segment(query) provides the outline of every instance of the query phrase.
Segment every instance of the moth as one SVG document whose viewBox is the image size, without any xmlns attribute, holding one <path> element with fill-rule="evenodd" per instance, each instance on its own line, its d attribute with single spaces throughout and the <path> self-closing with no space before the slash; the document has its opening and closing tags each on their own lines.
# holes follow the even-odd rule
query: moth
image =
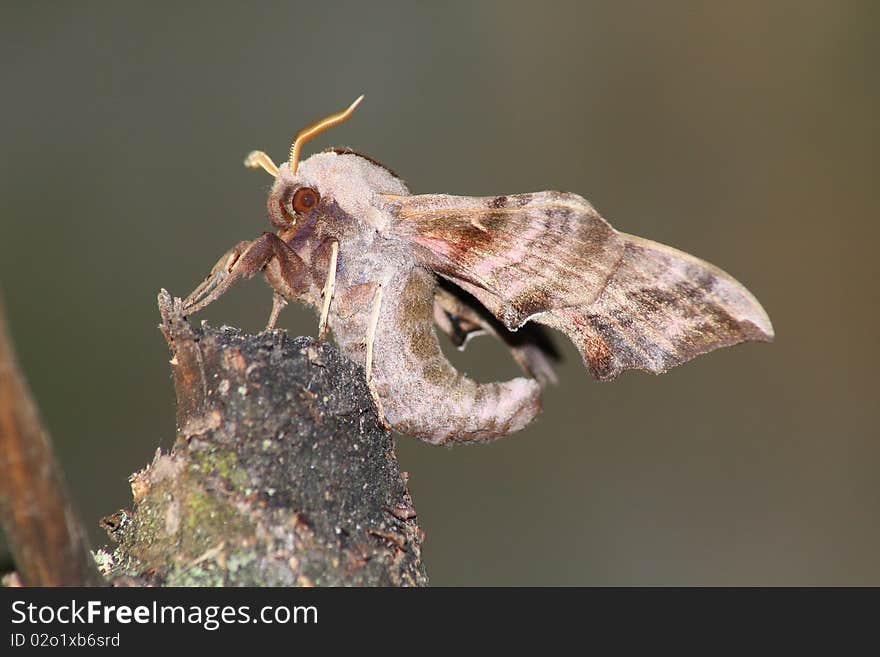
<svg viewBox="0 0 880 657">
<path fill-rule="evenodd" d="M 631 368 L 658 374 L 708 351 L 746 341 L 771 341 L 774 332 L 766 312 L 746 288 L 719 268 L 668 246 L 616 231 L 581 195 L 556 191 L 481 197 L 411 193 L 401 177 L 372 158 L 347 149 L 333 148 L 299 161 L 303 143 L 349 118 L 364 96 L 343 111 L 326 117 L 295 135 L 288 160 L 278 167 L 262 150 L 249 153 L 244 165 L 263 169 L 275 178 L 267 202 L 268 219 L 276 230 L 233 247 L 215 265 L 206 279 L 184 302 L 187 315 L 196 313 L 226 292 L 235 281 L 263 272 L 275 295 L 267 329 L 271 331 L 288 300 L 302 302 L 319 312 L 319 339 L 331 332 L 344 356 L 364 367 L 367 383 L 385 424 L 394 429 L 434 444 L 489 442 L 525 427 L 539 413 L 542 387 L 555 380 L 552 349 L 541 326 L 562 331 L 578 348 L 588 371 L 598 380 L 608 380 Z M 504 341 L 526 375 L 501 383 L 478 383 L 457 371 L 440 350 L 437 328 L 462 350 L 473 336 L 488 333 Z"/>
</svg>

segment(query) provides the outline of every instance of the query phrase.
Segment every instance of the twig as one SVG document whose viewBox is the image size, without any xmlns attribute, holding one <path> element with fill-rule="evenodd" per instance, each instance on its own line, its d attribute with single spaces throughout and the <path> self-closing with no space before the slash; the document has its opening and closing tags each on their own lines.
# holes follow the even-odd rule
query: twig
<svg viewBox="0 0 880 657">
<path fill-rule="evenodd" d="M 184 316 L 181 302 L 163 291 L 159 297 L 162 329 L 172 354 L 171 367 L 176 391 L 178 435 L 170 454 L 158 453 L 150 465 L 130 478 L 135 507 L 107 517 L 104 524 L 117 546 L 98 552 L 103 571 L 118 585 L 290 586 L 297 585 L 413 586 L 428 583 L 420 556 L 423 534 L 417 524 L 404 473 L 398 468 L 392 436 L 382 428 L 362 370 L 341 356 L 333 347 L 308 338 L 291 339 L 280 329 L 250 336 L 231 328 L 191 327 Z"/>
<path fill-rule="evenodd" d="M 38 410 L 16 361 L 0 302 L 0 519 L 22 583 L 27 586 L 96 586 L 104 584 L 88 546 L 83 528 L 76 514 L 64 484 L 61 471 L 53 455 L 50 436 L 40 419 Z"/>
</svg>

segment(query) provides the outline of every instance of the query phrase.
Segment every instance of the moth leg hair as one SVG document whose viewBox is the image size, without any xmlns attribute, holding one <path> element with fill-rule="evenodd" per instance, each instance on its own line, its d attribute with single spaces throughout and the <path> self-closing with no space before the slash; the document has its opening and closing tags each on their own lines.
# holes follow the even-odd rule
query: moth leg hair
<svg viewBox="0 0 880 657">
<path fill-rule="evenodd" d="M 323 301 L 321 313 L 319 321 L 318 338 L 320 341 L 325 338 L 327 331 L 329 311 L 335 288 L 336 273 L 339 247 L 338 241 L 333 241 L 331 247 L 330 261 L 327 275 L 324 287 L 322 291 Z"/>
<path fill-rule="evenodd" d="M 277 178 L 278 174 L 278 168 L 270 156 L 262 151 L 257 150 L 250 152 L 244 161 L 244 166 L 251 169 L 262 168 L 271 175 Z"/>
</svg>

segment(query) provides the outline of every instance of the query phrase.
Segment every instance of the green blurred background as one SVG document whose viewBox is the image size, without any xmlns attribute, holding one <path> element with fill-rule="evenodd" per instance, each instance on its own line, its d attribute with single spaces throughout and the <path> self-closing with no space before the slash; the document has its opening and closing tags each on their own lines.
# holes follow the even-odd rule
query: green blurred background
<svg viewBox="0 0 880 657">
<path fill-rule="evenodd" d="M 592 382 L 567 343 L 560 387 L 547 391 L 543 416 L 530 428 L 490 446 L 442 449 L 401 436 L 397 446 L 427 538 L 423 553 L 434 585 L 880 584 L 880 445 L 878 441 L 878 127 L 878 4 L 870 2 L 569 3 L 301 3 L 105 4 L 5 2 L 0 14 L 0 131 L 0 282 L 19 356 L 52 433 L 71 488 L 96 544 L 104 542 L 96 521 L 131 501 L 126 478 L 174 440 L 173 393 L 155 301 L 160 286 L 185 296 L 225 249 L 268 228 L 263 205 L 270 178 L 240 165 L 247 151 L 260 147 L 282 161 L 294 132 L 366 92 L 366 100 L 351 121 L 305 148 L 347 145 L 374 156 L 402 174 L 414 192 L 478 195 L 561 189 L 585 195 L 617 228 L 679 247 L 729 270 L 757 295 L 774 321 L 778 341 L 715 352 L 659 378 L 632 372 L 609 384 Z M 259 330 L 270 308 L 271 292 L 260 279 L 241 284 L 198 318 Z M 517 371 L 499 345 L 481 338 L 454 362 L 483 381 L 512 375 Z M 294 334 L 315 334 L 315 317 L 300 307 L 285 311 L 281 324 Z"/>
</svg>

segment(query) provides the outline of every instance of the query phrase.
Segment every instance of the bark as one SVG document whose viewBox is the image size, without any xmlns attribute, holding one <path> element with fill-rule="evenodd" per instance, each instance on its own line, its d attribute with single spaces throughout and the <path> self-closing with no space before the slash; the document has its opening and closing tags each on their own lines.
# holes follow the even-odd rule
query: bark
<svg viewBox="0 0 880 657">
<path fill-rule="evenodd" d="M 177 438 L 169 454 L 158 452 L 150 465 L 130 478 L 134 507 L 104 518 L 103 524 L 116 544 L 97 553 L 102 570 L 116 585 L 288 586 L 293 585 L 427 585 L 420 549 L 423 535 L 417 524 L 404 473 L 398 468 L 392 435 L 381 426 L 362 369 L 347 361 L 332 347 L 309 338 L 290 338 L 280 330 L 248 336 L 233 328 L 191 327 L 183 316 L 181 302 L 164 291 L 158 296 L 163 332 L 172 353 L 171 365 L 177 399 Z"/>
<path fill-rule="evenodd" d="M 104 584 L 85 539 L 86 534 L 67 493 L 60 468 L 54 457 L 50 435 L 42 423 L 38 410 L 14 356 L 11 340 L 6 329 L 2 307 L 0 303 L 0 521 L 17 569 L 17 575 L 7 581 L 26 586 L 67 586 Z"/>
</svg>

